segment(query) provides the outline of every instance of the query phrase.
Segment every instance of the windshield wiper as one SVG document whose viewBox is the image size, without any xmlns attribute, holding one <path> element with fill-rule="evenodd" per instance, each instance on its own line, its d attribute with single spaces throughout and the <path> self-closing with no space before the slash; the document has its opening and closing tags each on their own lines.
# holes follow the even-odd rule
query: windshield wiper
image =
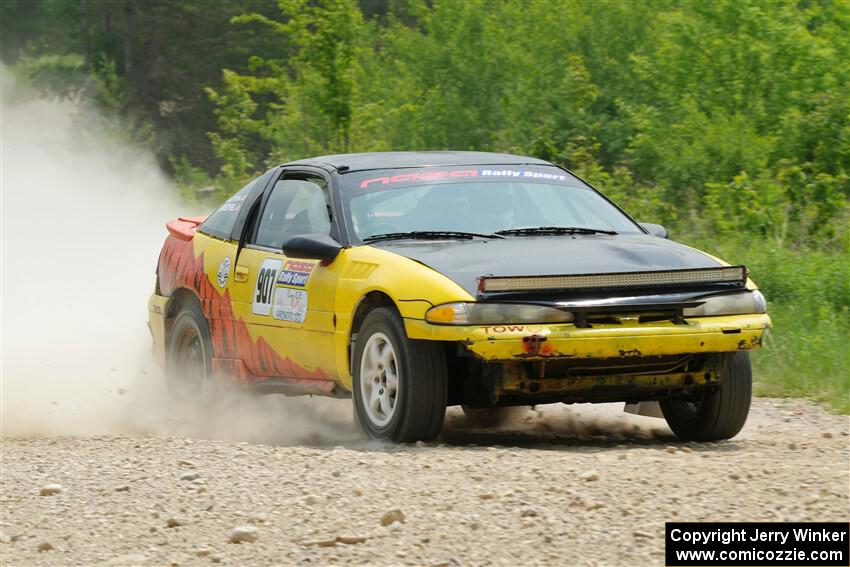
<svg viewBox="0 0 850 567">
<path fill-rule="evenodd" d="M 617 235 L 616 231 L 611 230 L 597 229 L 581 227 L 545 226 L 539 227 L 521 228 L 500 230 L 495 233 L 499 235 L 521 236 L 534 235 L 549 235 L 572 234 L 596 234 Z"/>
<path fill-rule="evenodd" d="M 477 237 L 482 238 L 489 238 L 502 239 L 504 236 L 497 234 L 457 231 L 411 231 L 407 232 L 398 232 L 373 235 L 363 238 L 363 242 L 373 242 L 383 240 L 406 239 L 418 239 L 422 240 L 443 239 L 463 239 L 470 240 Z"/>
</svg>

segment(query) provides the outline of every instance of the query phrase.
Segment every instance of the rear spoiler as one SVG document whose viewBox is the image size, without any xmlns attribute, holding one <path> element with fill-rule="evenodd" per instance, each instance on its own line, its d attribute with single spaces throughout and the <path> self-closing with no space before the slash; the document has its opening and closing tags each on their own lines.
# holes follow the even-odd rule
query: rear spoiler
<svg viewBox="0 0 850 567">
<path fill-rule="evenodd" d="M 170 234 L 182 240 L 189 241 L 193 238 L 198 226 L 206 219 L 206 216 L 197 216 L 195 217 L 182 217 L 166 222 L 166 228 Z"/>
</svg>

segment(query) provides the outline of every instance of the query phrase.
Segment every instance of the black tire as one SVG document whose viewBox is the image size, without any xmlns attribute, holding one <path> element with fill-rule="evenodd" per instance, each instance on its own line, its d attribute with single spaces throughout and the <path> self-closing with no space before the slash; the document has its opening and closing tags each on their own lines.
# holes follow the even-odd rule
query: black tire
<svg viewBox="0 0 850 567">
<path fill-rule="evenodd" d="M 429 341 L 408 340 L 401 318 L 393 309 L 379 308 L 370 312 L 359 329 L 353 355 L 353 399 L 355 414 L 360 427 L 371 438 L 395 442 L 429 441 L 439 434 L 444 420 L 447 400 L 447 375 L 445 355 L 441 344 Z M 371 348 L 373 343 L 383 345 L 377 348 L 386 349 L 387 342 L 392 348 L 392 365 L 396 385 L 395 396 L 392 400 L 392 411 L 382 414 L 387 421 L 383 423 L 372 417 L 364 399 L 364 390 L 379 389 L 382 377 L 374 375 L 368 376 L 361 375 L 364 365 L 370 367 L 371 354 L 364 360 L 367 344 Z M 389 370 L 384 370 L 383 386 L 389 393 L 388 380 Z"/>
<path fill-rule="evenodd" d="M 518 421 L 528 413 L 529 406 L 512 406 L 485 408 L 472 408 L 463 404 L 462 410 L 468 423 L 473 426 L 487 428 L 504 426 Z"/>
<path fill-rule="evenodd" d="M 184 403 L 202 404 L 209 400 L 213 395 L 212 362 L 212 347 L 211 336 L 208 324 L 197 303 L 187 303 L 180 307 L 169 336 L 166 365 L 166 376 L 169 392 L 173 400 Z"/>
<path fill-rule="evenodd" d="M 729 439 L 738 434 L 747 420 L 752 398 L 752 371 L 748 353 L 744 352 L 720 354 L 720 365 L 721 383 L 717 386 L 703 391 L 699 402 L 691 402 L 673 399 L 660 401 L 661 409 L 668 424 L 679 439 L 683 441 L 713 441 Z"/>
</svg>

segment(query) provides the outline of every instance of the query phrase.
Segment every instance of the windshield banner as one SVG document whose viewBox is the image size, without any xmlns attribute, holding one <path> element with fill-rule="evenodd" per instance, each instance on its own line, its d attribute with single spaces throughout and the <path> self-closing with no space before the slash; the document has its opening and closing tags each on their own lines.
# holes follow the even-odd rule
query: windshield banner
<svg viewBox="0 0 850 567">
<path fill-rule="evenodd" d="M 558 182 L 570 182 L 574 179 L 565 172 L 553 168 L 549 171 L 513 168 L 489 168 L 441 169 L 426 169 L 418 171 L 398 173 L 393 175 L 388 174 L 373 176 L 369 176 L 358 183 L 360 189 L 374 188 L 382 186 L 428 182 L 449 180 L 463 178 L 478 178 L 482 180 L 512 180 Z"/>
</svg>

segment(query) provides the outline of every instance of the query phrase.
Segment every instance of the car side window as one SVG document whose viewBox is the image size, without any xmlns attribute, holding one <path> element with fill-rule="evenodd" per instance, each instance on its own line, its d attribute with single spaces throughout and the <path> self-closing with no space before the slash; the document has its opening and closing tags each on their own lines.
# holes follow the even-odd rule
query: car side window
<svg viewBox="0 0 850 567">
<path fill-rule="evenodd" d="M 275 184 L 263 210 L 258 223 L 255 244 L 280 250 L 287 240 L 294 236 L 312 233 L 329 234 L 331 227 L 329 212 L 329 201 L 327 185 L 323 179 L 311 177 L 299 179 L 282 179 Z"/>
<path fill-rule="evenodd" d="M 239 212 L 242 206 L 255 184 L 262 178 L 258 178 L 253 180 L 243 187 L 236 193 L 229 198 L 204 221 L 199 228 L 200 232 L 223 239 L 229 239 Z"/>
</svg>

